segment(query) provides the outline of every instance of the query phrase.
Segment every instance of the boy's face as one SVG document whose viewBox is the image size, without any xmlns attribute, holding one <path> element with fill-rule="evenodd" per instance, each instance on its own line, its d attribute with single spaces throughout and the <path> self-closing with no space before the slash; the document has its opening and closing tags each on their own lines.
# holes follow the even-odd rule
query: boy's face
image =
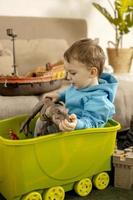
<svg viewBox="0 0 133 200">
<path fill-rule="evenodd" d="M 94 82 L 95 78 L 96 80 L 97 78 L 96 74 L 92 73 L 92 68 L 87 67 L 86 65 L 82 63 L 77 61 L 78 60 L 72 60 L 69 64 L 65 59 L 64 61 L 64 66 L 67 73 L 67 80 L 69 80 L 73 86 L 77 88 L 78 89 L 84 88 L 90 86 L 92 86 Z"/>
</svg>

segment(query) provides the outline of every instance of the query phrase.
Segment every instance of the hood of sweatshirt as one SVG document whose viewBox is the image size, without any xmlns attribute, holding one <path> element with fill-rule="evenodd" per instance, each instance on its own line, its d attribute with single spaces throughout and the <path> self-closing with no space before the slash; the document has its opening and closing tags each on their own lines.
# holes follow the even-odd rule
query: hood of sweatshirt
<svg viewBox="0 0 133 200">
<path fill-rule="evenodd" d="M 111 74 L 107 73 L 102 73 L 102 74 L 99 79 L 99 84 L 95 86 L 83 88 L 80 90 L 85 92 L 89 91 L 90 92 L 94 92 L 98 90 L 106 92 L 108 95 L 108 99 L 112 102 L 113 102 L 115 97 L 118 84 L 118 82 L 116 78 Z"/>
</svg>

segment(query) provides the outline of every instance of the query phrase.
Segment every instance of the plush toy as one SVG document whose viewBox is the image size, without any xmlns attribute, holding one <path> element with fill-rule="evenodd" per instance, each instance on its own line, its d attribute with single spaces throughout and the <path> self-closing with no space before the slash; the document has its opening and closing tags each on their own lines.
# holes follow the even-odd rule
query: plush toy
<svg viewBox="0 0 133 200">
<path fill-rule="evenodd" d="M 45 97 L 44 99 L 37 104 L 33 110 L 33 111 L 22 125 L 20 129 L 20 132 L 24 131 L 23 132 L 27 135 L 31 132 L 29 127 L 31 121 L 35 116 L 38 112 L 40 112 L 39 117 L 36 122 L 36 124 L 34 132 L 34 137 L 51 133 L 60 132 L 59 127 L 59 125 L 60 121 L 65 119 L 70 120 L 69 118 L 68 111 L 65 106 L 63 102 L 59 101 L 54 103 L 50 97 Z"/>
</svg>

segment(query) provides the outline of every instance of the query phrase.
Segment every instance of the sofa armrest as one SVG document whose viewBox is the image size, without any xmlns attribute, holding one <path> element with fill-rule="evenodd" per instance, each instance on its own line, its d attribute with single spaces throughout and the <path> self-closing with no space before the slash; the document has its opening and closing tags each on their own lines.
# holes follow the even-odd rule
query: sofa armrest
<svg viewBox="0 0 133 200">
<path fill-rule="evenodd" d="M 116 96 L 115 103 L 116 109 L 116 113 L 114 117 L 114 119 L 120 122 L 121 124 L 122 129 L 129 128 L 130 124 L 131 117 L 133 114 L 133 74 L 129 73 L 131 74 L 122 74 L 117 75 L 118 81 L 119 79 L 119 84 Z"/>
</svg>

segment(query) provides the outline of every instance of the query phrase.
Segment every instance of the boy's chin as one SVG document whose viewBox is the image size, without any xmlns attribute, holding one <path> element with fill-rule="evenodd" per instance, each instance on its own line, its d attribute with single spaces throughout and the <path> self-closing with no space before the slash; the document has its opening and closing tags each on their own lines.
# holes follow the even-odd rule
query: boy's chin
<svg viewBox="0 0 133 200">
<path fill-rule="evenodd" d="M 72 84 L 74 88 L 75 87 L 76 89 L 80 89 L 83 88 L 74 84 Z"/>
<path fill-rule="evenodd" d="M 80 86 L 74 83 L 71 83 L 73 87 L 77 88 L 75 89 L 81 89 L 85 87 L 81 86 Z"/>
</svg>

